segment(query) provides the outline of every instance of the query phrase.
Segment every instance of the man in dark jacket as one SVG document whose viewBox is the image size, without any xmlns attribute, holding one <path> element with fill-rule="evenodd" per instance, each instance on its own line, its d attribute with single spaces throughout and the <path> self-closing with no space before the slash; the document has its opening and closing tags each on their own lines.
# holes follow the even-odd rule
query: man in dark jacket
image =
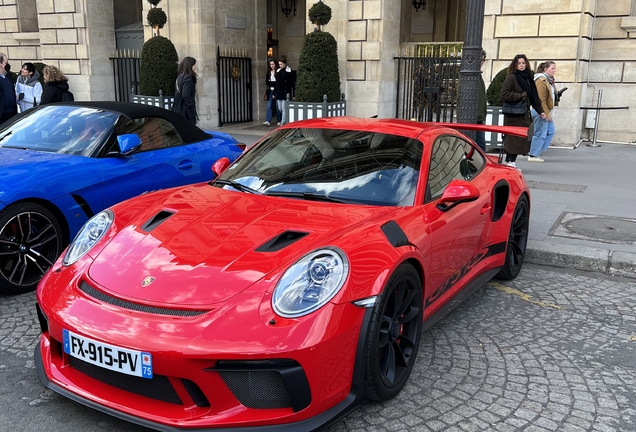
<svg viewBox="0 0 636 432">
<path fill-rule="evenodd" d="M 10 68 L 8 56 L 4 53 L 0 53 L 0 125 L 17 114 L 17 104 L 15 94 L 15 89 L 13 79 L 9 72 Z"/>
<path fill-rule="evenodd" d="M 288 122 L 287 113 L 287 94 L 292 100 L 294 96 L 295 82 L 295 74 L 287 64 L 286 56 L 281 56 L 279 60 L 279 68 L 276 74 L 275 96 L 278 110 L 282 113 L 282 120 L 277 125 L 283 125 Z"/>
</svg>

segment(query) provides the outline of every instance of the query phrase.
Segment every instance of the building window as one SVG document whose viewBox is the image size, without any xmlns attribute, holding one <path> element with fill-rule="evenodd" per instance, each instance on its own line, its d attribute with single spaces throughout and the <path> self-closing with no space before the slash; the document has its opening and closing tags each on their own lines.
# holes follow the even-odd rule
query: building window
<svg viewBox="0 0 636 432">
<path fill-rule="evenodd" d="M 18 12 L 19 28 L 20 32 L 39 32 L 37 9 L 36 0 L 18 0 L 17 3 Z"/>
</svg>

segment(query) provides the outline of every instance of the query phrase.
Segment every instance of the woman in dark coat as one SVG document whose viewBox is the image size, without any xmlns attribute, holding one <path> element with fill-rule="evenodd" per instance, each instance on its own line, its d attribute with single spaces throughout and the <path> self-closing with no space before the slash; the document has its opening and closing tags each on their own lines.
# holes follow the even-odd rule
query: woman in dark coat
<svg viewBox="0 0 636 432">
<path fill-rule="evenodd" d="M 43 92 L 41 98 L 40 105 L 63 101 L 63 94 L 69 90 L 68 79 L 57 67 L 50 65 L 44 67 L 43 72 L 44 83 Z"/>
<path fill-rule="evenodd" d="M 196 125 L 198 118 L 195 101 L 196 84 L 197 80 L 196 67 L 196 60 L 192 57 L 185 57 L 178 66 L 178 76 L 175 85 L 174 101 L 172 111 L 179 113 L 187 120 Z"/>
<path fill-rule="evenodd" d="M 534 80 L 533 72 L 528 67 L 529 63 L 527 57 L 523 54 L 519 54 L 515 56 L 508 69 L 508 73 L 501 87 L 501 101 L 514 102 L 521 100 L 529 102 L 524 115 L 504 115 L 504 126 L 519 126 L 528 128 L 531 125 L 530 104 L 541 117 L 545 118 Z M 531 142 L 526 138 L 508 135 L 504 137 L 504 148 L 506 152 L 505 162 L 510 166 L 516 167 L 516 159 L 519 154 L 525 155 L 529 152 Z"/>
</svg>

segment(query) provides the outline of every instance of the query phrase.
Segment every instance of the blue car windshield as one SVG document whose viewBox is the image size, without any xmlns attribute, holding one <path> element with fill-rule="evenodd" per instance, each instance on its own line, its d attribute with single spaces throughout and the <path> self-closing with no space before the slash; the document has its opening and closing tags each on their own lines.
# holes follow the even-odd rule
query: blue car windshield
<svg viewBox="0 0 636 432">
<path fill-rule="evenodd" d="M 406 206 L 413 205 L 422 160 L 423 144 L 418 140 L 396 135 L 355 130 L 306 128 L 280 130 L 248 152 L 218 178 L 214 185 L 226 188 L 267 195 L 368 205 L 391 206 Z"/>
<path fill-rule="evenodd" d="M 115 113 L 86 107 L 57 105 L 51 105 L 35 109 L 12 122 L 5 123 L 0 131 L 0 147 L 88 156 L 92 155 L 96 149 L 102 145 L 110 134 L 119 115 Z"/>
</svg>

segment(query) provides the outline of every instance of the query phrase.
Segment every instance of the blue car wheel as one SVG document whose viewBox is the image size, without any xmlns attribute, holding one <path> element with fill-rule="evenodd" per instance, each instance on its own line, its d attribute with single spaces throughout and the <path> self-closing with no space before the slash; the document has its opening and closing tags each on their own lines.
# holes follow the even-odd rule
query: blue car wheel
<svg viewBox="0 0 636 432">
<path fill-rule="evenodd" d="M 48 209 L 38 204 L 27 202 L 13 204 L 7 207 L 0 213 L 0 293 L 13 295 L 33 290 L 46 272 L 58 258 L 63 249 L 61 230 L 59 223 Z"/>
</svg>

